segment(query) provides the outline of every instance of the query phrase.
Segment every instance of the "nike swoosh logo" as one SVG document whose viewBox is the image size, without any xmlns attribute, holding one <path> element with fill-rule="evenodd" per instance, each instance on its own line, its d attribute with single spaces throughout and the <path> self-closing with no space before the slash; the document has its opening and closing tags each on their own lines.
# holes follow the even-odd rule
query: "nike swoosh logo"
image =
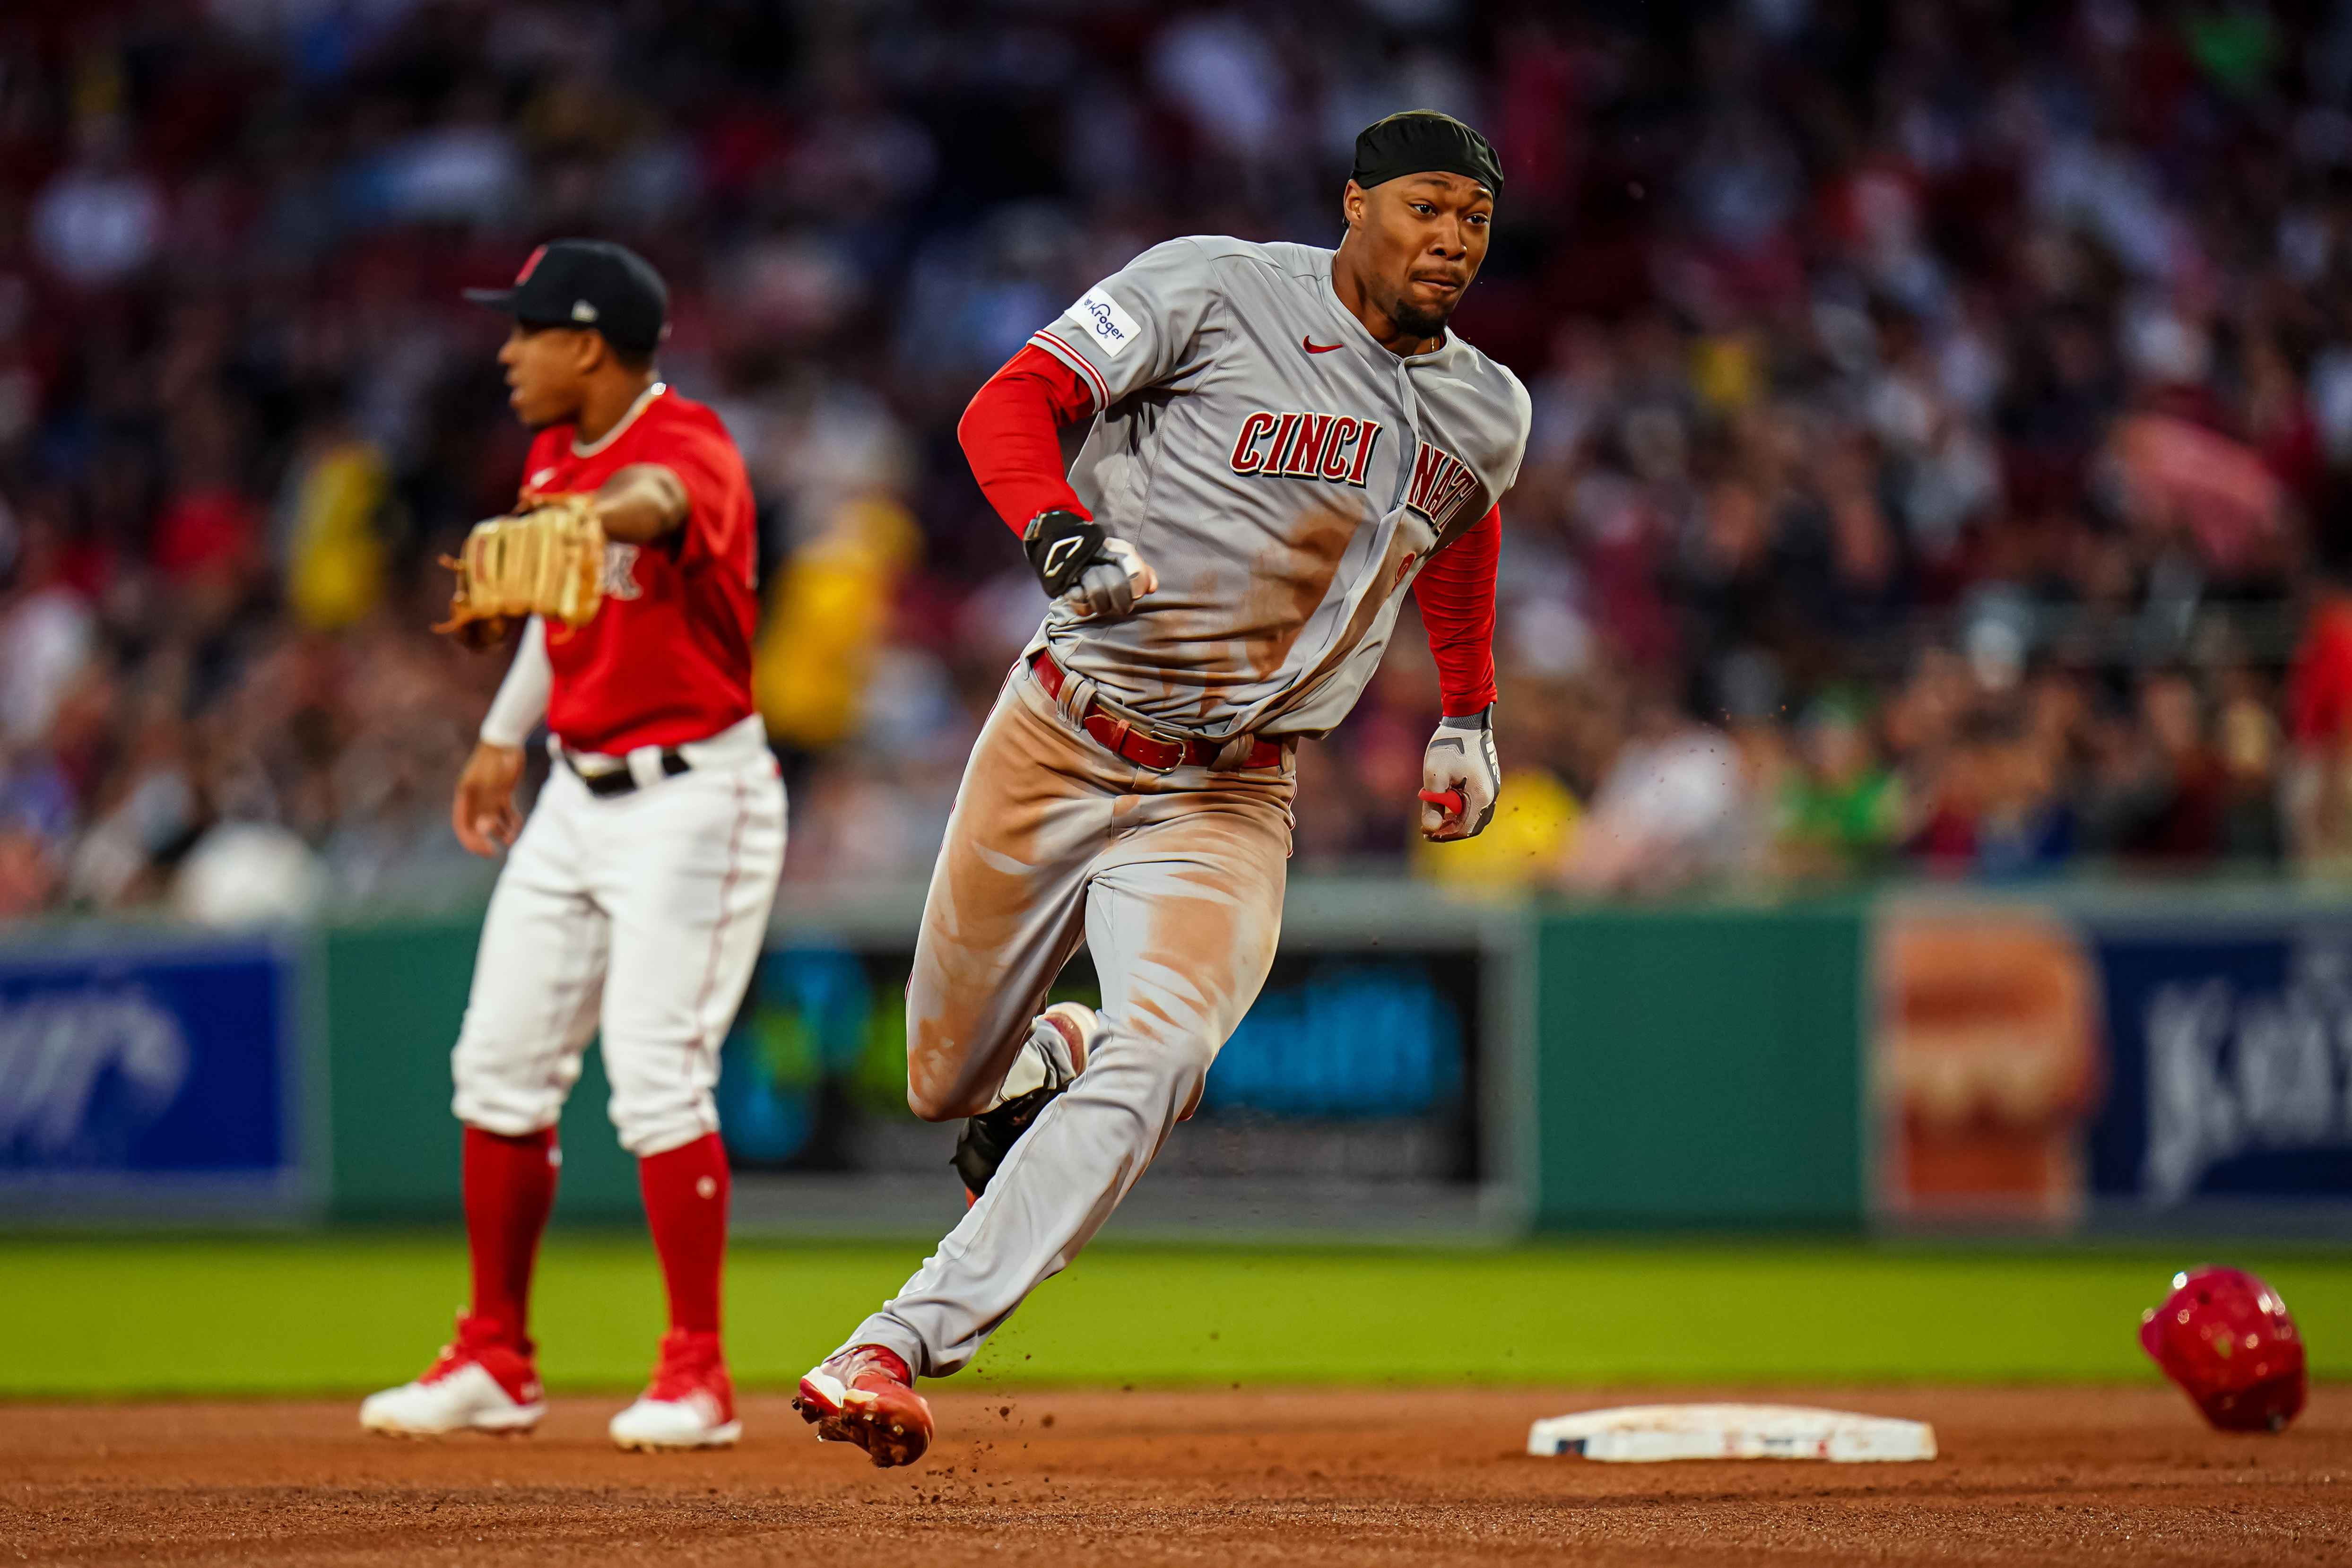
<svg viewBox="0 0 2352 1568">
<path fill-rule="evenodd" d="M 1302 339 L 1302 346 L 1308 354 L 1318 354 L 1336 351 L 1343 346 L 1339 344 L 1326 345 L 1317 345 L 1311 341 L 1311 337 Z"/>
</svg>

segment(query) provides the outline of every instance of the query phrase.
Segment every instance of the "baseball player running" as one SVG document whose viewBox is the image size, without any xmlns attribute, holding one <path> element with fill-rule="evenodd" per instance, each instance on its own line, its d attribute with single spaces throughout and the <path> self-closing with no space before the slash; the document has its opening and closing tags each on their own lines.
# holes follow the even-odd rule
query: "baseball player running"
<svg viewBox="0 0 2352 1568">
<path fill-rule="evenodd" d="M 1296 743 L 1338 726 L 1375 668 L 1412 583 L 1442 673 L 1443 716 L 1426 752 L 1421 831 L 1435 841 L 1474 836 L 1492 816 L 1499 778 L 1491 738 L 1493 610 L 1501 496 L 1517 476 L 1529 422 L 1522 386 L 1444 326 L 1482 263 L 1501 176 L 1492 146 L 1454 119 L 1417 111 L 1381 120 L 1360 136 L 1339 249 L 1192 236 L 1150 248 L 1039 332 L 974 398 L 959 434 L 983 490 L 1020 536 L 1053 607 L 1001 693 L 968 765 L 930 887 L 908 995 L 909 1104 L 926 1119 L 968 1118 L 955 1163 L 976 1201 L 907 1286 L 801 1382 L 797 1405 L 823 1438 L 857 1442 L 879 1466 L 910 1463 L 929 1446 L 932 1419 L 912 1380 L 959 1371 L 1034 1286 L 1071 1262 L 1198 1101 L 1208 1068 L 1261 988 L 1275 951 L 1290 843 Z M 1102 1009 L 1040 1003 L 1082 939 L 1101 978 Z M 1090 428 L 1066 478 L 1056 427 L 1084 421 Z"/>
<path fill-rule="evenodd" d="M 453 1066 L 473 1289 L 454 1339 L 418 1381 L 370 1396 L 361 1407 L 366 1427 L 393 1435 L 527 1430 L 545 1414 L 525 1316 L 535 1252 L 557 1185 L 556 1123 L 590 1037 L 601 1030 L 613 1122 L 638 1164 L 645 1203 L 667 1288 L 670 1322 L 646 1393 L 611 1420 L 610 1436 L 623 1448 L 680 1448 L 731 1444 L 740 1432 L 720 1344 L 720 1281 L 730 1185 L 712 1096 L 722 1041 L 760 950 L 785 843 L 785 796 L 749 691 L 754 614 L 754 507 L 740 456 L 715 414 L 656 381 L 652 357 L 665 332 L 667 289 L 643 258 L 610 244 L 562 240 L 535 252 L 510 289 L 467 294 L 515 320 L 500 355 L 516 414 L 536 429 L 516 516 L 478 525 L 468 541 L 450 629 L 478 643 L 502 638 L 512 618 L 533 612 L 456 791 L 452 822 L 466 848 L 485 857 L 512 846 L 490 902 Z M 526 823 L 512 805 L 525 739 L 544 715 L 555 765 Z"/>
</svg>

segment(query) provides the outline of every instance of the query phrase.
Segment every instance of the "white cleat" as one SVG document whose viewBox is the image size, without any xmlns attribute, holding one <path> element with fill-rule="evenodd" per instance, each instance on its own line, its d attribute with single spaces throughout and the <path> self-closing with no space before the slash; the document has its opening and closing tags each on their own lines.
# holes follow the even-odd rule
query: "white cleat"
<svg viewBox="0 0 2352 1568">
<path fill-rule="evenodd" d="M 522 1400 L 511 1396 L 479 1361 L 466 1358 L 452 1365 L 446 1357 L 422 1379 L 369 1396 L 361 1406 L 360 1419 L 363 1428 L 386 1436 L 421 1437 L 471 1430 L 492 1433 L 527 1433 L 543 1418 L 548 1409 L 535 1378 L 521 1387 Z"/>
<path fill-rule="evenodd" d="M 614 1444 L 625 1451 L 682 1450 L 730 1446 L 740 1438 L 742 1427 L 734 1411 L 731 1382 L 716 1333 L 673 1329 L 664 1337 L 651 1384 L 645 1394 L 612 1419 L 608 1430 Z"/>
<path fill-rule="evenodd" d="M 519 1347 L 507 1340 L 495 1321 L 460 1313 L 454 1340 L 441 1349 L 431 1367 L 415 1382 L 367 1396 L 359 1416 L 363 1428 L 391 1437 L 429 1437 L 470 1430 L 495 1433 L 527 1433 L 545 1416 L 547 1408 L 528 1342 Z"/>
<path fill-rule="evenodd" d="M 669 1400 L 643 1396 L 613 1417 L 608 1429 L 613 1442 L 621 1449 L 646 1451 L 693 1449 L 732 1446 L 740 1437 L 741 1421 L 727 1418 L 717 1399 L 708 1391 L 698 1390 L 682 1399 Z"/>
</svg>

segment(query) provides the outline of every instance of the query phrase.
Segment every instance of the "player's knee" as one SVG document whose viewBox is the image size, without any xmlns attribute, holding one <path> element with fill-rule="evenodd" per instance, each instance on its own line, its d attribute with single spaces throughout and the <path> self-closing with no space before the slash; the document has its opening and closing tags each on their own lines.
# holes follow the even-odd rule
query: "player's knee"
<svg viewBox="0 0 2352 1568">
<path fill-rule="evenodd" d="M 1217 1053 L 1219 1042 L 1185 1030 L 1113 1027 L 1105 1032 L 1093 1058 L 1109 1071 L 1138 1073 L 1150 1086 L 1145 1097 L 1158 1113 L 1188 1113 L 1202 1094 L 1207 1072 Z"/>
<path fill-rule="evenodd" d="M 993 1096 L 996 1085 L 987 1082 L 980 1054 L 956 1052 L 950 1034 L 923 1020 L 909 1019 L 907 1101 L 911 1113 L 923 1121 L 934 1123 L 960 1120 L 983 1112 Z"/>
<path fill-rule="evenodd" d="M 520 1136 L 555 1124 L 565 1100 L 568 1084 L 548 1081 L 543 1075 L 534 1075 L 509 1070 L 478 1065 L 457 1072 L 451 1111 L 465 1124 L 509 1136 Z"/>
<path fill-rule="evenodd" d="M 505 1138 L 521 1138 L 541 1133 L 556 1125 L 560 1119 L 560 1105 L 541 1112 L 499 1103 L 470 1100 L 461 1095 L 452 1102 L 452 1115 L 464 1126 Z"/>
<path fill-rule="evenodd" d="M 984 1112 L 992 1095 L 966 1087 L 948 1086 L 934 1088 L 919 1085 L 910 1077 L 907 1098 L 909 1109 L 919 1119 L 932 1124 L 963 1119 Z"/>
<path fill-rule="evenodd" d="M 1189 1119 L 1199 1103 L 1204 1090 L 1207 1072 L 1215 1053 L 1215 1047 L 1210 1044 L 1206 1049 L 1180 1052 L 1167 1080 L 1168 1101 L 1178 1121 Z"/>
<path fill-rule="evenodd" d="M 1172 1076 L 1195 1082 L 1206 1072 L 1219 1052 L 1222 1041 L 1203 1032 L 1199 1023 L 1181 1025 L 1165 1025 L 1139 1031 L 1150 1046 L 1154 1056 Z"/>
<path fill-rule="evenodd" d="M 608 1113 L 623 1148 L 638 1158 L 688 1143 L 719 1128 L 714 1099 L 707 1091 L 697 1092 L 625 1094 L 617 1090 L 608 1105 Z"/>
</svg>

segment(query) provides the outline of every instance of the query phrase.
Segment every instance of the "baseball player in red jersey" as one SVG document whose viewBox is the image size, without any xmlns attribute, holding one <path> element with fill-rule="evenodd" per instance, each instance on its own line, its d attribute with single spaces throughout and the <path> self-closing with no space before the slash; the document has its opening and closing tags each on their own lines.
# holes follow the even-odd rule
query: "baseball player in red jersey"
<svg viewBox="0 0 2352 1568">
<path fill-rule="evenodd" d="M 1414 112 L 1381 120 L 1360 136 L 1338 250 L 1194 235 L 1153 247 L 1080 298 L 980 392 L 959 433 L 983 490 L 1022 541 L 1053 605 L 989 716 L 964 777 L 929 892 L 908 993 L 909 1104 L 929 1120 L 967 1119 L 954 1164 L 976 1201 L 930 1260 L 800 1385 L 798 1406 L 823 1437 L 858 1443 L 878 1465 L 911 1463 L 928 1447 L 933 1425 L 912 1379 L 958 1371 L 1036 1284 L 1071 1262 L 1198 1101 L 1206 1071 L 1262 986 L 1278 938 L 1297 741 L 1336 727 L 1374 670 L 1411 585 L 1439 664 L 1444 709 L 1424 757 L 1422 829 L 1433 840 L 1475 835 L 1490 819 L 1500 780 L 1492 743 L 1492 632 L 1501 497 L 1517 477 L 1529 407 L 1517 381 L 1445 328 L 1479 267 L 1503 177 L 1486 139 L 1447 116 Z M 1056 974 L 1083 939 L 1101 981 L 1102 1007 L 1041 1006 Z M 1087 428 L 1066 473 L 1057 428 Z"/>
<path fill-rule="evenodd" d="M 536 251 L 510 289 L 468 294 L 516 321 L 500 355 L 516 414 L 535 429 L 517 510 L 581 497 L 604 538 L 601 602 L 583 625 L 552 627 L 532 615 L 457 790 L 452 823 L 467 849 L 487 856 L 511 845 L 485 921 L 470 996 L 453 1060 L 473 1290 L 454 1339 L 418 1381 L 370 1396 L 361 1409 L 366 1427 L 393 1435 L 528 1430 L 545 1412 L 525 1315 L 535 1250 L 553 1198 L 560 1158 L 553 1131 L 588 1039 L 600 1031 L 614 1123 L 635 1155 L 671 1317 L 646 1393 L 611 1421 L 611 1437 L 624 1448 L 681 1448 L 730 1444 L 740 1432 L 719 1339 L 720 1281 L 730 1186 L 712 1095 L 721 1043 L 760 952 L 785 844 L 785 796 L 750 692 L 755 609 L 754 507 L 741 458 L 716 414 L 656 381 L 652 358 L 665 330 L 667 289 L 648 264 L 616 245 L 562 240 Z M 512 805 L 526 739 L 544 716 L 554 766 L 527 823 Z"/>
</svg>

